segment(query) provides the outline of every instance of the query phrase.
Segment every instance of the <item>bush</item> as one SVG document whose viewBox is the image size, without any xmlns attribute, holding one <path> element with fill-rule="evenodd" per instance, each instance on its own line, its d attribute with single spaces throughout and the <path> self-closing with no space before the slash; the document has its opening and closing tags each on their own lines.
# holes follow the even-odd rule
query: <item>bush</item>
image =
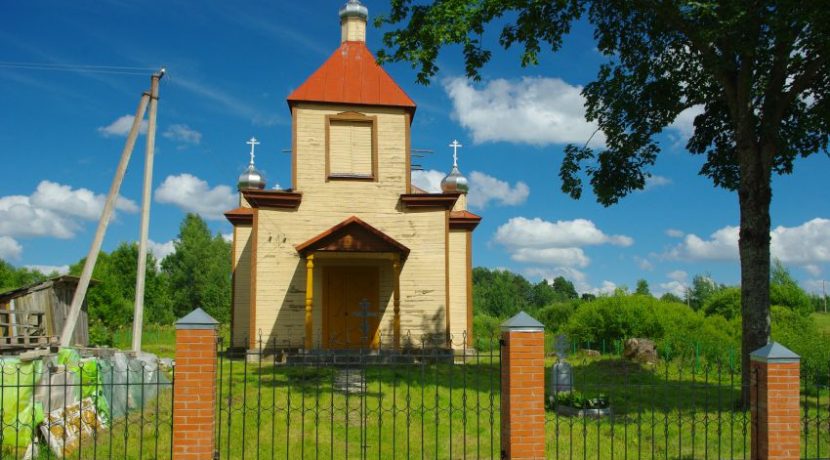
<svg viewBox="0 0 830 460">
<path fill-rule="evenodd" d="M 782 306 L 773 306 L 771 310 L 772 326 L 772 338 L 797 354 L 801 357 L 801 369 L 802 373 L 808 381 L 818 382 L 826 384 L 830 370 L 830 336 L 820 334 L 814 321 L 808 316 L 804 316 L 798 311 Z"/>
<path fill-rule="evenodd" d="M 99 320 L 94 320 L 91 324 L 88 331 L 89 346 L 109 347 L 113 347 L 114 341 L 114 334 Z"/>
<path fill-rule="evenodd" d="M 474 348 L 479 351 L 489 351 L 499 346 L 500 328 L 502 320 L 492 316 L 484 314 L 474 315 L 473 322 L 473 330 Z"/>
<path fill-rule="evenodd" d="M 537 312 L 536 317 L 545 327 L 546 332 L 554 333 L 562 330 L 570 318 L 577 308 L 579 301 L 574 302 L 556 303 L 544 307 Z"/>
<path fill-rule="evenodd" d="M 712 294 L 710 298 L 704 303 L 703 310 L 707 316 L 714 315 L 720 315 L 727 319 L 738 318 L 741 316 L 741 293 L 740 288 L 734 287 L 729 287 Z"/>
<path fill-rule="evenodd" d="M 699 356 L 712 361 L 721 360 L 727 363 L 739 347 L 739 335 L 734 334 L 739 328 L 739 324 L 717 315 L 707 318 L 701 313 L 695 312 L 681 304 L 666 302 L 647 296 L 614 296 L 599 298 L 592 303 L 583 304 L 572 316 L 563 330 L 570 335 L 571 339 L 579 342 L 598 343 L 612 343 L 618 340 L 636 337 L 649 338 L 656 342 L 660 355 L 665 358 Z"/>
</svg>

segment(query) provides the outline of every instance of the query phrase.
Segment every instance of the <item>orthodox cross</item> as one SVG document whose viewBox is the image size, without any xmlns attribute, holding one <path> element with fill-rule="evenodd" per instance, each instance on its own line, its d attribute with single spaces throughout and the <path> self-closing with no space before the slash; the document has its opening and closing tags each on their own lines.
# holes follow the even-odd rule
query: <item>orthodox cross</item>
<svg viewBox="0 0 830 460">
<path fill-rule="evenodd" d="M 255 146 L 260 144 L 260 143 L 255 137 L 253 137 L 245 143 L 251 146 L 250 157 L 250 165 L 254 165 L 255 150 Z"/>
<path fill-rule="evenodd" d="M 453 166 L 457 168 L 457 152 L 458 148 L 462 147 L 462 143 L 461 145 L 457 140 L 453 140 L 453 141 L 449 146 L 453 148 Z"/>
<path fill-rule="evenodd" d="M 361 332 L 362 330 L 362 338 L 364 346 L 368 344 L 369 324 L 369 317 L 376 317 L 377 313 L 369 311 L 370 303 L 368 299 L 364 298 L 359 303 L 361 310 L 353 315 L 362 318 Z"/>
</svg>

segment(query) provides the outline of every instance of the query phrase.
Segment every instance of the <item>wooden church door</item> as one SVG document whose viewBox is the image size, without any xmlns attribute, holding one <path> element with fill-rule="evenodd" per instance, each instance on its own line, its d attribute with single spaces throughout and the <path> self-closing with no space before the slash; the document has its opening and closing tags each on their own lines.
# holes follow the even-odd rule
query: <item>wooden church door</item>
<svg viewBox="0 0 830 460">
<path fill-rule="evenodd" d="M 376 348 L 375 342 L 380 316 L 378 305 L 379 301 L 379 267 L 363 266 L 334 266 L 324 268 L 323 323 L 324 347 L 335 349 L 358 349 L 362 347 Z"/>
</svg>

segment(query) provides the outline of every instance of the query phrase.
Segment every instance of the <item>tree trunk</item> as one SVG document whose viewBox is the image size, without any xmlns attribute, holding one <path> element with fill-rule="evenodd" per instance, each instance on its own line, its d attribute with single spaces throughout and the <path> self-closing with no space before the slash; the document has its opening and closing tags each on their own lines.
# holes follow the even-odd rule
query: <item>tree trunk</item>
<svg viewBox="0 0 830 460">
<path fill-rule="evenodd" d="M 772 197 L 771 184 L 771 169 L 763 159 L 766 152 L 754 145 L 748 148 L 754 152 L 739 152 L 741 159 L 741 177 L 739 190 L 740 218 L 740 233 L 739 244 L 741 271 L 742 350 L 742 399 L 744 406 L 748 408 L 749 398 L 750 366 L 749 354 L 768 343 L 770 332 L 770 230 L 771 224 L 769 211 Z"/>
</svg>

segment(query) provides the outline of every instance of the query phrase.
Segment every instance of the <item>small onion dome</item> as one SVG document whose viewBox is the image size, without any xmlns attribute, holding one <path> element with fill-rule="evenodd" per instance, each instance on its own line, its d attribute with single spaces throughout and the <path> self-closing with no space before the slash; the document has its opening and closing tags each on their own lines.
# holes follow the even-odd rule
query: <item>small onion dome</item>
<svg viewBox="0 0 830 460">
<path fill-rule="evenodd" d="M 451 172 L 441 181 L 441 188 L 444 193 L 467 193 L 469 188 L 467 178 L 461 174 L 457 166 L 453 166 Z"/>
<path fill-rule="evenodd" d="M 237 186 L 239 191 L 246 190 L 260 190 L 264 189 L 266 184 L 264 175 L 253 166 L 251 163 L 248 167 L 239 177 Z"/>
<path fill-rule="evenodd" d="M 340 8 L 339 13 L 339 17 L 343 19 L 347 17 L 359 17 L 368 20 L 368 11 L 367 7 L 362 4 L 359 0 L 350 0 Z"/>
</svg>

